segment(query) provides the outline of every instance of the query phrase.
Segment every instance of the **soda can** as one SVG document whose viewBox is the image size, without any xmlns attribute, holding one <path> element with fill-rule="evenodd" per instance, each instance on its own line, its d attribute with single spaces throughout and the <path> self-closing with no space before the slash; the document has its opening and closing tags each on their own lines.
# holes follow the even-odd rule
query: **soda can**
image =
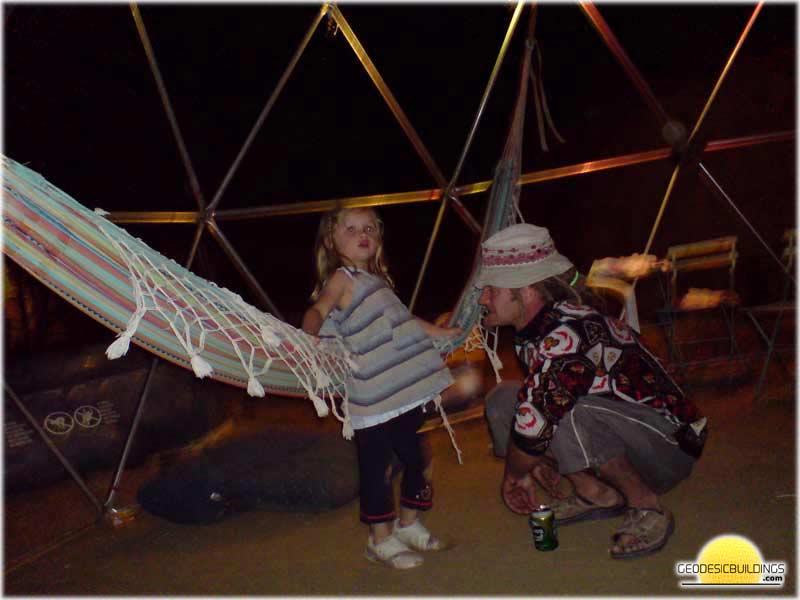
<svg viewBox="0 0 800 600">
<path fill-rule="evenodd" d="M 557 533 L 554 514 L 552 510 L 548 506 L 542 505 L 531 513 L 529 519 L 529 523 L 533 537 L 536 550 L 547 551 L 555 550 L 558 546 Z"/>
</svg>

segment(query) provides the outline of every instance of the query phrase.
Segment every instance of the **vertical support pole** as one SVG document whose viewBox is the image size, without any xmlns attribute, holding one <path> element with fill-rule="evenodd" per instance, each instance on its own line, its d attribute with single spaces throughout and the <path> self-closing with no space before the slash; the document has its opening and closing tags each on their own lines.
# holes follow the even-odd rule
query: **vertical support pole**
<svg viewBox="0 0 800 600">
<path fill-rule="evenodd" d="M 222 232 L 212 217 L 207 223 L 208 228 L 214 238 L 220 245 L 236 268 L 265 306 L 273 315 L 282 320 L 283 316 L 266 293 L 247 267 L 230 242 Z"/>
<path fill-rule="evenodd" d="M 421 286 L 443 218 L 449 199 L 457 200 L 451 192 L 457 180 L 481 118 L 486 104 L 495 82 L 520 16 L 524 5 L 524 0 L 519 0 L 511 20 L 480 103 L 474 120 L 457 165 L 449 182 L 443 189 L 441 202 L 433 230 L 431 234 L 423 261 L 408 308 L 413 312 Z"/>
<path fill-rule="evenodd" d="M 749 33 L 759 13 L 763 6 L 763 1 L 757 4 L 752 14 L 740 36 L 713 89 L 688 139 L 688 143 L 691 144 L 703 122 L 722 85 L 737 55 Z"/>
<path fill-rule="evenodd" d="M 621 65 L 652 111 L 659 118 L 661 126 L 669 121 L 669 117 L 650 87 L 637 69 L 596 7 L 592 2 L 582 1 L 578 4 L 598 32 L 606 45 Z"/>
<path fill-rule="evenodd" d="M 161 98 L 164 109 L 177 144 L 187 174 L 189 178 L 190 185 L 200 212 L 204 209 L 205 203 L 198 179 L 188 152 L 162 77 L 155 56 L 153 49 L 137 4 L 133 1 L 130 6 L 133 17 Z"/>
<path fill-rule="evenodd" d="M 5 391 L 20 411 L 44 442 L 57 458 L 62 465 L 95 507 L 99 513 L 103 513 L 103 508 L 95 496 L 78 473 L 55 445 L 30 412 L 25 407 L 11 387 L 4 381 L 4 387 Z"/>
<path fill-rule="evenodd" d="M 139 425 L 148 393 L 157 367 L 159 362 L 159 358 L 153 358 L 145 380 L 141 394 L 127 438 L 117 467 L 103 507 L 107 510 L 113 507 L 113 503 L 117 493 L 119 483 L 127 461 L 131 446 Z"/>
<path fill-rule="evenodd" d="M 207 210 L 214 211 L 218 205 L 222 196 L 245 154 L 249 148 L 278 97 L 295 68 L 299 60 L 322 19 L 329 9 L 329 5 L 325 4 L 319 11 L 304 37 L 263 109 L 231 166 L 225 176 Z"/>
<path fill-rule="evenodd" d="M 443 174 L 425 146 L 386 83 L 375 66 L 342 13 L 337 6 L 331 5 L 331 14 L 348 42 L 370 77 L 421 159 L 436 182 L 442 189 L 442 199 L 447 198 L 447 183 Z M 462 220 L 474 233 L 479 234 L 481 229 L 479 224 L 458 198 L 452 197 L 453 205 L 458 215 Z"/>
</svg>

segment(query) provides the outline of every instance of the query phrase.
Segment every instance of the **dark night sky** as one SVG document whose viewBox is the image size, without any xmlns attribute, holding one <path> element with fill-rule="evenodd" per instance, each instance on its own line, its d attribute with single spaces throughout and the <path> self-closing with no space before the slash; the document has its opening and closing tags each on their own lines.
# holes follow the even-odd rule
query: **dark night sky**
<svg viewBox="0 0 800 600">
<path fill-rule="evenodd" d="M 127 4 L 4 4 L 4 153 L 36 170 L 90 208 L 113 210 L 191 210 L 196 207 Z M 424 189 L 436 187 L 341 34 L 327 37 L 323 22 L 221 201 L 222 209 Z M 142 4 L 141 12 L 206 199 L 212 197 L 317 11 L 318 5 L 188 5 Z M 342 11 L 446 177 L 456 165 L 512 13 L 507 3 L 427 5 L 341 4 Z M 544 83 L 554 121 L 567 142 L 543 153 L 539 147 L 532 109 L 526 122 L 523 171 L 532 171 L 661 147 L 660 126 L 576 4 L 540 5 L 536 35 L 543 55 Z M 751 4 L 598 5 L 602 14 L 669 113 L 691 128 L 753 9 Z M 593 259 L 642 251 L 673 165 L 663 162 L 524 187 L 522 208 L 527 221 L 550 227 L 559 249 L 587 271 Z M 762 11 L 702 129 L 702 138 L 710 140 L 795 129 L 796 6 L 768 4 Z M 318 215 L 222 223 L 222 229 L 290 322 L 299 317 L 311 286 L 311 248 Z M 795 224 L 795 142 L 784 142 L 709 155 L 703 161 L 774 249 L 779 249 L 782 230 Z M 723 235 L 739 235 L 742 258 L 738 276 L 747 300 L 778 292 L 777 269 L 730 208 L 689 173 L 679 182 L 653 250 L 662 256 L 668 246 Z M 516 89 L 525 11 L 460 177 L 459 184 L 490 179 L 504 142 Z M 428 272 L 418 312 L 427 318 L 451 306 L 468 274 L 476 241 L 450 210 Z M 387 224 L 386 248 L 402 299 L 409 300 L 437 210 L 428 204 L 386 208 L 382 213 Z M 189 225 L 125 226 L 156 248 L 182 263 L 195 228 Z M 255 301 L 211 237 L 205 238 L 197 272 Z M 484 194 L 463 200 L 480 222 L 485 205 Z"/>
</svg>

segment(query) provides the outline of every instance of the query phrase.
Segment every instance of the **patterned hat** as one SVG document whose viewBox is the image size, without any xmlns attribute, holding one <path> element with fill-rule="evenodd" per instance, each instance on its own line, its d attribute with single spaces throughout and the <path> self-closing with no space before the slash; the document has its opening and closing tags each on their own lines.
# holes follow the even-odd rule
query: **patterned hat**
<svg viewBox="0 0 800 600">
<path fill-rule="evenodd" d="M 563 273 L 574 266 L 566 257 L 558 253 L 547 229 L 528 224 L 522 223 L 507 227 L 487 239 L 482 245 L 482 258 L 481 271 L 475 286 L 481 288 L 488 285 L 504 288 L 518 288 L 533 284 L 553 276 Z"/>
</svg>

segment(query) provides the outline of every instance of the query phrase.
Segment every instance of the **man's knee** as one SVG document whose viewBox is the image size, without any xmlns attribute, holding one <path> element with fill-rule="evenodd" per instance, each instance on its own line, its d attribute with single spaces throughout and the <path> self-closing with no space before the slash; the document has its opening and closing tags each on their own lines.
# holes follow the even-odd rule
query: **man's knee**
<svg viewBox="0 0 800 600">
<path fill-rule="evenodd" d="M 484 399 L 485 409 L 485 414 L 489 427 L 494 447 L 495 455 L 499 457 L 505 456 L 514 416 L 518 391 L 522 385 L 521 381 L 502 381 L 490 391 Z"/>
<path fill-rule="evenodd" d="M 512 380 L 510 381 L 503 381 L 493 388 L 486 396 L 484 401 L 485 405 L 487 418 L 500 418 L 506 415 L 513 416 L 517 398 L 517 394 L 522 385 L 521 381 Z"/>
</svg>

